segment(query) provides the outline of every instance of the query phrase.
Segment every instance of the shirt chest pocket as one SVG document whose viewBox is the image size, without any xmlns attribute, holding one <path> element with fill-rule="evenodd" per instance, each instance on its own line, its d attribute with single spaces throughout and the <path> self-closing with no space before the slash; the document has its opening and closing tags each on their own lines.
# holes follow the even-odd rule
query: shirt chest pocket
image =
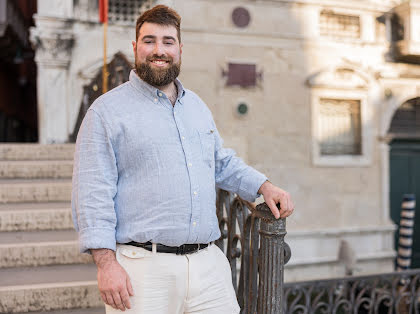
<svg viewBox="0 0 420 314">
<path fill-rule="evenodd" d="M 211 168 L 214 163 L 214 157 L 215 143 L 214 130 L 210 129 L 206 131 L 198 131 L 199 136 L 201 145 L 202 157 L 204 162 L 208 164 Z"/>
</svg>

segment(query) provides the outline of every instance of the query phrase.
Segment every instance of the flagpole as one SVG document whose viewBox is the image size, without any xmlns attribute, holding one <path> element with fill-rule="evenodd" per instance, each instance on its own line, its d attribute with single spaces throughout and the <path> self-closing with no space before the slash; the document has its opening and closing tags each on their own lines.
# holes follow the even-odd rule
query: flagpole
<svg viewBox="0 0 420 314">
<path fill-rule="evenodd" d="M 107 30 L 108 22 L 106 19 L 105 22 L 103 24 L 103 32 L 104 30 L 103 39 L 103 61 L 102 80 L 102 92 L 105 93 L 108 91 L 108 79 L 107 60 Z"/>
</svg>

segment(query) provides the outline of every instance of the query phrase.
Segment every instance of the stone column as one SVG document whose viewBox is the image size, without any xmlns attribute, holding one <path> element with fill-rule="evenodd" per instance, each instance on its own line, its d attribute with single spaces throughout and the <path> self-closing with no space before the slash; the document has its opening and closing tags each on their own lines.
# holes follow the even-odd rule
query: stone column
<svg viewBox="0 0 420 314">
<path fill-rule="evenodd" d="M 56 143 L 63 143 L 67 141 L 69 133 L 68 118 L 68 69 L 71 59 L 71 53 L 74 39 L 72 29 L 72 20 L 70 16 L 72 12 L 72 0 L 61 0 L 57 1 L 45 0 L 38 0 L 38 14 L 34 15 L 36 27 L 31 29 L 31 40 L 36 52 L 35 60 L 37 64 L 38 120 L 39 143 L 43 144 Z"/>
</svg>

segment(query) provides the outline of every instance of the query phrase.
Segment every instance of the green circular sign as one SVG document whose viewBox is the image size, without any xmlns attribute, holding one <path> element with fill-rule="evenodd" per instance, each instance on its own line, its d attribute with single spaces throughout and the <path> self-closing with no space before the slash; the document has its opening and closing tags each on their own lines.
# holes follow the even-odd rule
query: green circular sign
<svg viewBox="0 0 420 314">
<path fill-rule="evenodd" d="M 244 103 L 240 103 L 237 108 L 238 113 L 242 115 L 245 115 L 248 111 L 248 105 Z"/>
</svg>

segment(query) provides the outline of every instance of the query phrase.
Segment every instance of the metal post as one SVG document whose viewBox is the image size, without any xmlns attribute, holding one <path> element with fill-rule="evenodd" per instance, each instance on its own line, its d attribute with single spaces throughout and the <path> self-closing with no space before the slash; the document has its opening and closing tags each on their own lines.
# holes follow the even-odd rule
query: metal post
<svg viewBox="0 0 420 314">
<path fill-rule="evenodd" d="M 398 249 L 397 266 L 397 271 L 406 270 L 410 268 L 412 253 L 414 219 L 415 217 L 416 199 L 414 194 L 404 194 L 403 198 L 399 231 Z"/>
<path fill-rule="evenodd" d="M 286 234 L 286 219 L 275 219 L 267 205 L 264 203 L 257 206 L 255 213 L 256 217 L 260 218 L 260 228 L 259 232 L 260 236 L 259 269 L 259 281 L 257 307 L 258 313 L 271 314 L 279 314 L 283 313 L 283 296 L 284 266 L 290 258 L 290 247 L 283 241 Z"/>
<path fill-rule="evenodd" d="M 108 23 L 106 20 L 103 24 L 103 33 L 104 31 L 103 38 L 103 61 L 102 80 L 102 92 L 105 93 L 108 91 L 108 76 L 107 57 L 107 33 Z"/>
</svg>

